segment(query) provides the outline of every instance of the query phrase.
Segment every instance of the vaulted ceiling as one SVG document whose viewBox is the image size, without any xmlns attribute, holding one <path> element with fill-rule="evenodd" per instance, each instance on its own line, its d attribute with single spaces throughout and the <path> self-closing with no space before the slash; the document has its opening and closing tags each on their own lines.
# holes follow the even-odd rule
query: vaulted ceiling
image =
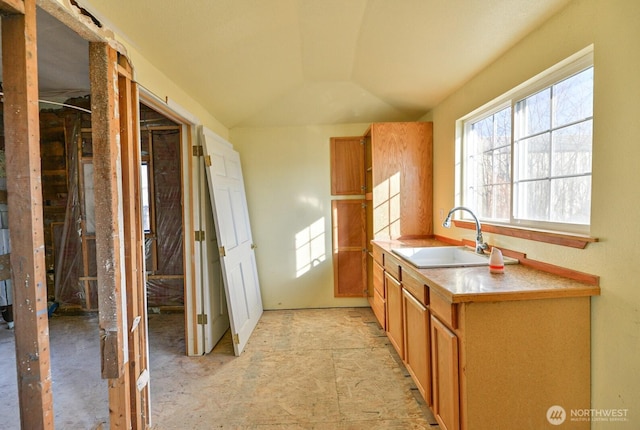
<svg viewBox="0 0 640 430">
<path fill-rule="evenodd" d="M 78 4 L 89 11 L 139 51 L 171 80 L 194 98 L 226 127 L 328 124 L 410 120 L 418 119 L 523 37 L 565 6 L 570 0 L 191 0 L 77 0 Z"/>
</svg>

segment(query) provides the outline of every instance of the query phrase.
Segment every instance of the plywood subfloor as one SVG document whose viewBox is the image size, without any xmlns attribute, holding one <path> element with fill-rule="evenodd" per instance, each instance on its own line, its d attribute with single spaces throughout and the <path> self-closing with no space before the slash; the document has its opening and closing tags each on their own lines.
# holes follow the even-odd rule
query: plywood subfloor
<svg viewBox="0 0 640 430">
<path fill-rule="evenodd" d="M 183 314 L 162 314 L 149 316 L 152 415 L 153 429 L 332 429 L 438 429 L 410 378 L 368 308 L 277 311 L 266 311 L 241 357 L 234 357 L 228 334 L 210 355 L 199 357 L 184 357 Z M 51 319 L 52 372 L 54 383 L 55 428 L 74 429 L 92 429 L 108 422 L 106 383 L 99 379 L 97 320 L 91 316 L 64 316 Z M 1 428 L 18 428 L 17 397 L 15 390 L 15 359 L 5 324 L 0 324 L 0 347 L 0 387 L 7 402 L 0 403 Z"/>
</svg>

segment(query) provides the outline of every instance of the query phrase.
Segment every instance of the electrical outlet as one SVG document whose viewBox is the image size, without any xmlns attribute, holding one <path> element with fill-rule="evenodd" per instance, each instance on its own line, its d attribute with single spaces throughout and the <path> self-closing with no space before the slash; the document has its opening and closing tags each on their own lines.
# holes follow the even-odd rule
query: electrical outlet
<svg viewBox="0 0 640 430">
<path fill-rule="evenodd" d="M 443 221 L 444 219 L 444 210 L 445 209 L 441 208 L 439 210 L 439 215 L 440 221 Z"/>
</svg>

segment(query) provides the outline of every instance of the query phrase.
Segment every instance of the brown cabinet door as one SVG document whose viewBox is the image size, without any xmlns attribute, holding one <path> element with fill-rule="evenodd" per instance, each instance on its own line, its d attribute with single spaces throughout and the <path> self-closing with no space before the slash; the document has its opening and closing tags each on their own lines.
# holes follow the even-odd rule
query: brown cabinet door
<svg viewBox="0 0 640 430">
<path fill-rule="evenodd" d="M 432 405 L 430 355 L 431 357 L 430 345 L 429 314 L 425 306 L 421 303 L 408 291 L 403 289 L 403 301 L 405 344 L 405 362 L 406 366 L 423 397 L 428 405 Z"/>
<path fill-rule="evenodd" d="M 377 123 L 372 125 L 368 135 L 371 139 L 373 222 L 372 229 L 373 237 L 377 239 L 392 239 L 415 236 L 429 236 L 433 234 L 432 171 L 432 122 L 403 122 L 401 123 Z"/>
<path fill-rule="evenodd" d="M 374 260 L 373 263 L 372 273 L 373 281 L 373 290 L 369 293 L 372 298 L 372 309 L 381 327 L 386 331 L 386 313 L 385 309 L 386 305 L 384 281 L 384 268 Z"/>
<path fill-rule="evenodd" d="M 378 292 L 383 298 L 385 297 L 384 276 L 384 269 L 381 265 L 376 262 L 373 262 L 373 286 L 374 290 Z"/>
<path fill-rule="evenodd" d="M 366 271 L 366 241 L 364 200 L 333 200 L 332 205 L 334 284 L 334 297 L 367 297 Z"/>
<path fill-rule="evenodd" d="M 337 137 L 331 138 L 330 145 L 331 167 L 331 195 L 365 195 L 365 166 L 364 157 L 365 157 L 363 137 L 357 137 Z"/>
<path fill-rule="evenodd" d="M 458 337 L 432 314 L 431 319 L 431 341 L 433 389 L 433 405 L 432 410 L 442 430 L 459 430 L 460 426 L 459 407 L 459 381 L 458 358 Z"/>
<path fill-rule="evenodd" d="M 386 328 L 387 336 L 400 356 L 404 361 L 404 334 L 402 318 L 402 291 L 401 284 L 392 276 L 385 272 L 386 300 Z"/>
</svg>

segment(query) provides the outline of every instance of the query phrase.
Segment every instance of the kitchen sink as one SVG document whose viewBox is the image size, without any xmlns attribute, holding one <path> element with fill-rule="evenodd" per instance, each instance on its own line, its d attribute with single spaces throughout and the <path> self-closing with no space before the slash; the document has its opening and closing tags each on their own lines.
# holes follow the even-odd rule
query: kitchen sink
<svg viewBox="0 0 640 430">
<path fill-rule="evenodd" d="M 442 247 L 413 247 L 393 248 L 391 251 L 418 268 L 464 267 L 476 266 L 489 266 L 489 254 L 478 254 L 471 248 L 464 246 L 444 246 Z M 514 264 L 519 261 L 504 256 L 504 264 Z"/>
</svg>

